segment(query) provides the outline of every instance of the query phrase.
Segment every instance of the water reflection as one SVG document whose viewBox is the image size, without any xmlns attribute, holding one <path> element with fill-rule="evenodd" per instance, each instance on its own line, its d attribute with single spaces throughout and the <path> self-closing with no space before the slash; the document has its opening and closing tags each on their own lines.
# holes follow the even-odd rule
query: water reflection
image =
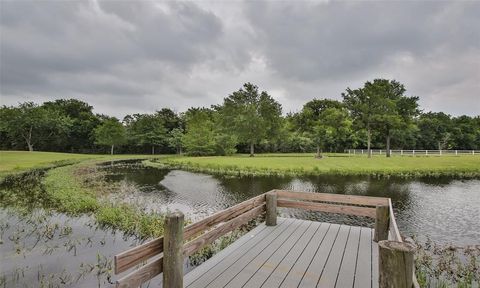
<svg viewBox="0 0 480 288">
<path fill-rule="evenodd" d="M 121 196 L 124 201 L 135 201 L 150 210 L 163 211 L 171 209 L 178 209 L 184 212 L 190 219 L 195 220 L 265 192 L 272 189 L 286 189 L 328 193 L 390 197 L 394 206 L 400 230 L 405 235 L 417 235 L 421 238 L 429 237 L 438 242 L 445 243 L 453 243 L 457 245 L 479 244 L 480 234 L 480 180 L 459 180 L 446 177 L 441 179 L 433 178 L 404 179 L 400 178 L 384 178 L 348 176 L 282 177 L 275 176 L 263 177 L 248 177 L 238 178 L 215 176 L 178 170 L 158 169 L 144 167 L 138 163 L 127 165 L 120 163 L 106 167 L 108 173 L 107 178 L 130 188 Z M 372 220 L 355 217 L 287 209 L 281 209 L 282 216 L 293 216 L 304 219 L 371 226 Z"/>
</svg>

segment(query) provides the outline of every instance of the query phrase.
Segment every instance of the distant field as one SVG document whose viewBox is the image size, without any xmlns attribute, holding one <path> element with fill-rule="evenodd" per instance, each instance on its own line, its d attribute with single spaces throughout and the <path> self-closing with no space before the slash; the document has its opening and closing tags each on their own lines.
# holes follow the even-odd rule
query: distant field
<svg viewBox="0 0 480 288">
<path fill-rule="evenodd" d="M 107 160 L 112 159 L 145 158 L 151 157 L 148 155 L 114 155 L 88 154 L 57 153 L 55 152 L 39 152 L 17 151 L 0 151 L 0 178 L 7 174 L 21 172 L 31 169 L 38 168 L 43 168 L 56 165 L 61 162 L 64 163 L 76 162 L 91 159 L 105 159 Z"/>
<path fill-rule="evenodd" d="M 320 159 L 315 159 L 312 154 L 268 154 L 251 157 L 240 155 L 225 157 L 173 157 L 161 161 L 171 165 L 177 165 L 181 168 L 207 172 L 217 172 L 221 174 L 235 174 L 235 170 L 248 175 L 276 173 L 280 174 L 305 175 L 328 174 L 357 175 L 388 175 L 419 176 L 428 175 L 437 176 L 442 175 L 480 177 L 480 156 L 464 155 L 466 156 L 426 157 L 394 156 L 390 158 L 383 156 L 375 156 L 371 159 L 361 156 L 350 156 L 343 154 L 332 154 Z"/>
</svg>

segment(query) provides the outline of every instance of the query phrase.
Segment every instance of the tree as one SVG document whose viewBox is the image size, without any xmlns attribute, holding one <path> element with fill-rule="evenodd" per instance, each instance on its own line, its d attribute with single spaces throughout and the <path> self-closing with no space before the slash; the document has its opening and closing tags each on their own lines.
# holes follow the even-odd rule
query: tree
<svg viewBox="0 0 480 288">
<path fill-rule="evenodd" d="M 480 142 L 477 140 L 480 139 L 480 129 L 478 117 L 474 118 L 464 115 L 460 116 L 452 119 L 453 128 L 452 131 L 452 140 L 454 143 L 456 149 L 464 149 L 468 150 L 473 149 L 480 149 Z"/>
<path fill-rule="evenodd" d="M 114 153 L 114 146 L 124 144 L 126 141 L 126 136 L 125 127 L 119 121 L 117 118 L 108 118 L 100 125 L 94 130 L 95 136 L 95 143 L 101 145 L 106 145 L 111 147 L 111 155 L 115 154 Z"/>
<path fill-rule="evenodd" d="M 175 149 L 176 153 L 178 154 L 182 154 L 182 148 L 183 146 L 182 139 L 184 136 L 184 134 L 183 129 L 179 128 L 173 128 L 168 134 L 168 143 L 171 148 Z"/>
<path fill-rule="evenodd" d="M 337 148 L 340 142 L 341 143 L 345 142 L 352 133 L 351 126 L 352 128 L 352 122 L 349 117 L 347 111 L 341 108 L 328 108 L 323 110 L 316 121 L 314 121 L 313 126 L 310 133 L 312 140 L 316 146 L 317 149 L 316 158 L 322 158 L 322 150 L 328 146 Z"/>
<path fill-rule="evenodd" d="M 186 132 L 182 139 L 183 146 L 188 154 L 196 156 L 214 155 L 216 150 L 215 135 L 213 117 L 213 111 L 206 108 L 191 108 L 185 113 L 186 125 Z"/>
<path fill-rule="evenodd" d="M 404 86 L 395 80 L 376 79 L 372 82 L 366 82 L 363 88 L 353 90 L 347 87 L 346 93 L 342 93 L 345 105 L 350 111 L 358 127 L 367 129 L 367 143 L 368 157 L 371 157 L 371 145 L 372 129 L 376 129 L 384 135 L 386 142 L 387 157 L 390 157 L 390 141 L 394 130 L 403 128 L 411 123 L 414 117 L 419 113 L 418 108 L 418 97 L 408 97 L 404 96 L 405 90 Z"/>
<path fill-rule="evenodd" d="M 101 121 L 93 112 L 93 107 L 87 103 L 76 99 L 61 99 L 50 102 L 45 102 L 42 106 L 46 109 L 55 111 L 61 115 L 70 118 L 72 122 L 68 129 L 67 133 L 53 135 L 53 139 L 49 142 L 49 146 L 57 146 L 55 147 L 50 147 L 58 151 L 81 152 L 91 150 L 94 145 L 94 129 L 99 125 Z"/>
<path fill-rule="evenodd" d="M 132 116 L 126 117 L 128 135 L 131 141 L 137 145 L 146 145 L 151 146 L 151 151 L 152 155 L 155 154 L 155 146 L 167 144 L 167 132 L 164 126 L 164 120 L 157 115 L 159 114 L 154 115 L 146 114 L 135 114 Z"/>
<path fill-rule="evenodd" d="M 451 148 L 453 145 L 453 140 L 452 135 L 453 127 L 452 123 L 451 116 L 442 112 L 437 113 L 433 112 L 429 112 L 420 115 L 417 121 L 417 125 L 419 130 L 418 143 L 419 141 L 420 148 L 427 149 L 436 149 L 441 150 Z"/>
<path fill-rule="evenodd" d="M 358 128 L 364 128 L 367 132 L 367 152 L 369 159 L 371 156 L 371 147 L 372 127 L 374 123 L 376 113 L 378 113 L 379 108 L 377 104 L 378 102 L 378 96 L 367 89 L 371 84 L 370 82 L 367 82 L 364 87 L 353 90 L 349 88 L 346 89 L 346 93 L 342 93 L 344 103 L 349 110 Z"/>
<path fill-rule="evenodd" d="M 250 83 L 245 83 L 242 88 L 225 98 L 224 99 L 223 105 L 214 107 L 220 114 L 220 121 L 221 125 L 231 131 L 237 136 L 238 140 L 250 146 L 250 156 L 254 156 L 254 146 L 262 140 L 275 135 L 281 124 L 281 105 L 270 96 L 267 92 L 263 91 L 259 94 L 258 87 Z"/>
<path fill-rule="evenodd" d="M 394 80 L 375 79 L 373 83 L 369 88 L 372 92 L 377 94 L 380 101 L 380 110 L 377 115 L 374 115 L 375 121 L 379 131 L 383 134 L 386 140 L 386 157 L 391 157 L 391 139 L 395 130 L 407 129 L 409 125 L 413 122 L 414 117 L 419 114 L 418 105 L 418 97 L 408 97 L 403 94 L 406 92 L 404 85 Z"/>
<path fill-rule="evenodd" d="M 72 124 L 70 119 L 58 113 L 57 111 L 49 110 L 32 102 L 25 102 L 16 107 L 2 107 L 0 115 L 0 129 L 8 136 L 11 141 L 25 141 L 29 151 L 33 151 L 35 144 L 48 141 L 53 135 L 58 135 L 66 132 Z"/>
</svg>

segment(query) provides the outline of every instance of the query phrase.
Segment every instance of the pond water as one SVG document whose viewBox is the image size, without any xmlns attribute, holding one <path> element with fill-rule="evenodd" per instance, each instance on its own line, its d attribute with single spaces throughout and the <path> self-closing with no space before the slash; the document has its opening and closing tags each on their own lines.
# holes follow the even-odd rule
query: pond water
<svg viewBox="0 0 480 288">
<path fill-rule="evenodd" d="M 441 244 L 451 244 L 460 246 L 480 244 L 480 179 L 426 178 L 415 179 L 333 176 L 299 177 L 250 177 L 236 178 L 216 176 L 179 170 L 159 169 L 145 167 L 138 163 L 115 163 L 117 164 L 102 166 L 108 171 L 107 180 L 121 183 L 127 193 L 117 195 L 124 201 L 135 202 L 149 210 L 162 211 L 178 209 L 185 213 L 188 218 L 194 221 L 272 189 L 287 189 L 314 192 L 391 197 L 398 224 L 402 234 L 406 236 L 416 235 L 420 240 L 430 239 Z M 299 218 L 350 224 L 351 225 L 372 225 L 372 220 L 353 217 L 285 209 L 281 209 L 280 214 L 284 216 L 294 216 Z"/>
<path fill-rule="evenodd" d="M 24 214 L 8 208 L 0 208 L 0 260 L 0 287 L 113 287 L 110 276 L 113 265 L 112 260 L 114 255 L 139 243 L 134 237 L 128 237 L 119 232 L 99 229 L 92 218 L 88 216 L 76 217 L 69 217 L 63 214 L 51 213 L 38 209 Z"/>
</svg>

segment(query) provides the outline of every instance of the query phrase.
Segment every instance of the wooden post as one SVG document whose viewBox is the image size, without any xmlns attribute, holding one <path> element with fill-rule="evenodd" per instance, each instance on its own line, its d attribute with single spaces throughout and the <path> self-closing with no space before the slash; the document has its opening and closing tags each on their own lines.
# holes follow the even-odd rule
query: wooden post
<svg viewBox="0 0 480 288">
<path fill-rule="evenodd" d="M 177 211 L 166 214 L 164 229 L 164 244 L 163 267 L 163 287 L 179 288 L 183 288 L 183 236 L 184 216 L 183 212 Z"/>
<path fill-rule="evenodd" d="M 390 219 L 389 214 L 389 207 L 386 205 L 382 206 L 377 206 L 376 209 L 375 229 L 374 232 L 374 241 L 377 242 L 388 239 L 388 232 Z"/>
<path fill-rule="evenodd" d="M 379 255 L 379 288 L 413 288 L 414 259 L 415 245 L 409 243 L 384 240 L 378 243 Z"/>
<path fill-rule="evenodd" d="M 275 226 L 277 223 L 277 194 L 274 192 L 270 192 L 266 193 L 266 225 L 269 226 Z"/>
</svg>

